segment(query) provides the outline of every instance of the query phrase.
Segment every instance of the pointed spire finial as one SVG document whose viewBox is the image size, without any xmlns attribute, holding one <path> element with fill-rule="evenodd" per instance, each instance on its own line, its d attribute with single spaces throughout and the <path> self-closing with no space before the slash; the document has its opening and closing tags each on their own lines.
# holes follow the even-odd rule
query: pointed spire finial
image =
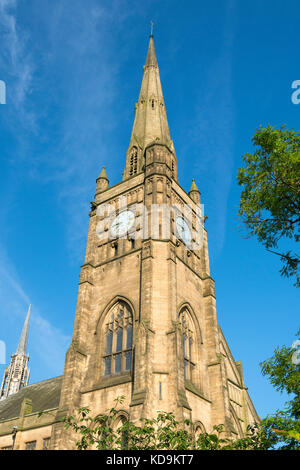
<svg viewBox="0 0 300 470">
<path fill-rule="evenodd" d="M 149 46 L 145 65 L 146 67 L 150 66 L 154 66 L 158 68 L 158 65 L 155 50 L 154 45 L 153 36 L 151 33 L 150 38 Z"/>
<path fill-rule="evenodd" d="M 195 179 L 192 179 L 192 184 L 189 193 L 189 195 L 193 201 L 197 204 L 200 204 L 200 199 L 201 197 L 200 192 L 195 182 Z"/>
<path fill-rule="evenodd" d="M 106 172 L 105 166 L 103 166 L 102 170 L 98 178 L 108 179 Z"/>
<path fill-rule="evenodd" d="M 26 318 L 22 332 L 18 346 L 16 353 L 17 354 L 22 355 L 26 355 L 27 349 L 28 332 L 29 326 L 29 321 L 31 308 L 31 304 L 30 304 Z"/>
<path fill-rule="evenodd" d="M 153 28 L 154 24 L 152 20 L 150 21 L 151 27 L 150 37 L 153 37 Z"/>
<path fill-rule="evenodd" d="M 96 181 L 97 186 L 96 191 L 96 195 L 101 192 L 108 188 L 109 182 L 109 180 L 106 173 L 105 166 L 103 166 L 102 170 L 99 176 Z"/>
<path fill-rule="evenodd" d="M 193 191 L 199 191 L 197 186 L 195 182 L 195 181 L 194 177 L 192 180 L 192 184 L 191 187 L 190 192 Z"/>
</svg>

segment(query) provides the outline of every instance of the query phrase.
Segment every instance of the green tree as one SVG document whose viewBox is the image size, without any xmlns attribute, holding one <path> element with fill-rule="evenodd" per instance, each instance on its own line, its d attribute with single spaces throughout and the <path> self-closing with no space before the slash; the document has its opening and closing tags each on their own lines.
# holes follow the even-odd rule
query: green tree
<svg viewBox="0 0 300 470">
<path fill-rule="evenodd" d="M 290 347 L 282 346 L 281 348 L 277 347 L 274 352 L 273 356 L 261 363 L 262 371 L 263 375 L 267 376 L 275 389 L 281 392 L 285 391 L 291 398 L 287 403 L 283 411 L 277 411 L 274 416 L 268 416 L 263 421 L 268 438 L 273 442 L 273 445 L 282 449 L 300 449 L 300 329 L 297 334 L 298 340 L 294 342 L 294 346 Z"/>
<path fill-rule="evenodd" d="M 256 147 L 254 154 L 246 153 L 242 158 L 246 166 L 238 170 L 237 180 L 242 189 L 238 216 L 246 228 L 249 236 L 254 236 L 271 252 L 279 256 L 282 262 L 281 275 L 295 278 L 295 285 L 300 287 L 300 279 L 299 275 L 300 259 L 293 246 L 291 251 L 277 246 L 279 241 L 288 240 L 292 245 L 300 240 L 300 133 L 293 130 L 289 130 L 284 126 L 277 129 L 269 125 L 265 128 L 259 127 L 251 140 Z"/>
<path fill-rule="evenodd" d="M 134 450 L 189 450 L 193 449 L 204 450 L 264 450 L 269 448 L 271 444 L 267 436 L 263 426 L 249 426 L 245 438 L 234 440 L 223 437 L 224 431 L 223 425 L 214 426 L 212 433 L 203 433 L 196 439 L 192 429 L 192 424 L 189 420 L 179 423 L 175 418 L 174 414 L 169 412 L 158 412 L 156 419 L 141 419 L 139 426 L 130 421 L 126 421 L 118 427 L 119 414 L 118 405 L 123 403 L 124 396 L 117 398 L 113 407 L 99 416 L 92 417 L 88 408 L 80 408 L 75 416 L 69 416 L 63 419 L 67 429 L 72 428 L 79 436 L 76 446 L 78 450 L 83 450 L 93 448 L 100 450 L 117 450 L 121 449 Z"/>
</svg>

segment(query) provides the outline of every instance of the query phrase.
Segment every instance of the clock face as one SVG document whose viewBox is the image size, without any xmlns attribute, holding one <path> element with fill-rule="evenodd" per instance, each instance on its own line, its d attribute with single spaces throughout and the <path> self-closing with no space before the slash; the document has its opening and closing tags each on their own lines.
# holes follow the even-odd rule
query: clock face
<svg viewBox="0 0 300 470">
<path fill-rule="evenodd" d="M 183 217 L 180 216 L 176 218 L 176 228 L 178 236 L 188 245 L 191 241 L 191 233 L 190 229 L 188 225 L 185 221 Z"/>
<path fill-rule="evenodd" d="M 113 221 L 110 228 L 110 229 L 112 236 L 117 238 L 120 237 L 126 233 L 131 228 L 134 223 L 135 217 L 134 213 L 128 210 L 121 212 Z"/>
</svg>

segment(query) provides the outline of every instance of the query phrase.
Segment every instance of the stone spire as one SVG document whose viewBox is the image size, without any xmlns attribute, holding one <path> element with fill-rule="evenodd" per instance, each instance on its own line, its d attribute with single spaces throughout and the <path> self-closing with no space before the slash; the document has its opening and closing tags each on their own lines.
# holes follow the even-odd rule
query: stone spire
<svg viewBox="0 0 300 470">
<path fill-rule="evenodd" d="M 28 335 L 29 323 L 31 306 L 30 304 L 16 353 L 11 356 L 11 361 L 9 366 L 5 369 L 3 378 L 0 389 L 0 399 L 4 399 L 11 395 L 16 393 L 28 384 L 29 377 L 30 373 L 30 369 L 28 367 L 29 356 L 27 354 L 27 347 Z"/>
<path fill-rule="evenodd" d="M 143 77 L 138 101 L 135 106 L 135 115 L 133 127 L 127 154 L 125 169 L 122 179 L 126 179 L 139 173 L 144 170 L 144 155 L 146 147 L 154 143 L 162 144 L 168 147 L 171 152 L 175 154 L 173 143 L 171 139 L 161 84 L 159 70 L 154 45 L 153 36 L 151 33 L 148 51 L 145 65 L 143 69 Z"/>
<path fill-rule="evenodd" d="M 189 193 L 189 195 L 193 201 L 197 204 L 200 204 L 201 196 L 200 191 L 199 191 L 194 179 L 192 179 L 192 184 Z"/>
<path fill-rule="evenodd" d="M 96 181 L 96 194 L 97 194 L 103 191 L 108 188 L 109 182 L 108 178 L 106 173 L 105 166 L 103 166 L 102 170 L 99 176 Z"/>
<path fill-rule="evenodd" d="M 25 321 L 20 339 L 16 353 L 17 354 L 22 355 L 26 355 L 27 351 L 28 332 L 29 326 L 30 313 L 31 309 L 31 305 L 30 304 L 28 311 Z"/>
<path fill-rule="evenodd" d="M 153 38 L 153 35 L 150 35 L 150 39 L 147 57 L 146 60 L 145 67 L 152 66 L 157 67 L 158 69 L 158 65 L 155 50 Z"/>
<path fill-rule="evenodd" d="M 105 166 L 103 166 L 99 176 L 98 179 L 106 179 L 108 182 L 108 179 L 106 171 Z"/>
</svg>

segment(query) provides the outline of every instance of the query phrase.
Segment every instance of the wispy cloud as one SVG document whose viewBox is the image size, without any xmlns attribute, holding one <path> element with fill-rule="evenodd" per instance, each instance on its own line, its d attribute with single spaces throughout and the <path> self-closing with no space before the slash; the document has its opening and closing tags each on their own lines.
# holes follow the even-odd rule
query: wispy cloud
<svg viewBox="0 0 300 470">
<path fill-rule="evenodd" d="M 46 104 L 48 124 L 53 122 L 54 138 L 32 156 L 30 170 L 32 177 L 47 184 L 56 185 L 58 206 L 65 214 L 68 247 L 70 258 L 77 263 L 82 260 L 82 248 L 87 233 L 81 227 L 87 227 L 89 202 L 93 198 L 95 189 L 95 180 L 100 170 L 100 165 L 110 161 L 111 167 L 119 158 L 118 152 L 114 150 L 113 144 L 109 134 L 116 125 L 116 99 L 120 91 L 118 73 L 126 54 L 122 54 L 117 61 L 114 55 L 119 52 L 115 39 L 130 11 L 119 7 L 121 2 L 115 1 L 100 5 L 94 1 L 90 1 L 85 4 L 78 0 L 74 0 L 72 14 L 69 16 L 69 4 L 59 2 L 59 6 L 48 19 L 46 29 L 49 46 L 43 72 L 43 82 L 52 101 Z M 54 123 L 50 114 L 60 108 Z M 56 74 L 63 64 L 64 76 Z M 47 8 L 41 13 L 45 15 L 51 3 L 46 2 Z"/>
<path fill-rule="evenodd" d="M 45 378 L 62 373 L 66 350 L 70 342 L 70 337 L 52 324 L 40 311 L 39 306 L 33 303 L 31 313 L 29 343 L 30 360 L 33 365 L 32 369 L 33 377 Z M 1 321 L 0 340 L 7 342 L 7 356 L 6 361 L 9 362 L 9 355 L 15 351 L 24 322 L 28 307 L 31 302 L 30 294 L 25 291 L 19 277 L 16 269 L 6 255 L 4 251 L 0 248 L 0 313 Z M 48 319 L 50 315 L 46 315 Z"/>
<path fill-rule="evenodd" d="M 18 151 L 11 158 L 15 167 L 21 159 L 23 173 L 39 185 L 43 184 L 55 189 L 59 212 L 63 214 L 66 227 L 66 240 L 71 261 L 76 263 L 81 262 L 86 231 L 81 227 L 87 227 L 89 202 L 94 197 L 95 181 L 102 164 L 109 164 L 113 172 L 119 171 L 120 152 L 112 133 L 117 126 L 118 100 L 124 86 L 119 75 L 122 63 L 131 53 L 125 45 L 126 37 L 132 37 L 132 30 L 125 30 L 124 25 L 130 16 L 138 17 L 144 14 L 142 7 L 135 0 L 129 9 L 128 1 L 114 0 L 100 3 L 96 0 L 73 0 L 71 15 L 69 3 L 58 0 L 32 0 L 30 8 L 30 20 L 24 9 L 24 3 L 17 0 L 0 0 L 1 24 L 5 32 L 0 64 L 10 77 L 7 94 L 15 100 L 13 105 L 19 108 L 12 118 L 12 126 L 16 125 L 16 121 L 23 121 L 14 134 L 15 142 L 19 141 Z M 39 18 L 39 26 L 35 23 L 34 18 Z M 18 25 L 20 16 L 24 20 Z"/>
<path fill-rule="evenodd" d="M 121 8 L 118 0 L 101 4 L 95 0 L 74 0 L 71 16 L 68 3 L 55 0 L 32 0 L 30 8 L 30 20 L 24 9 L 24 3 L 17 0 L 0 0 L 0 27 L 4 31 L 0 54 L 0 70 L 5 72 L 8 88 L 8 103 L 3 116 L 11 120 L 14 143 L 20 143 L 15 153 L 8 156 L 16 170 L 8 192 L 15 196 L 12 204 L 20 204 L 22 198 L 20 188 L 15 182 L 16 175 L 23 181 L 33 180 L 36 188 L 46 184 L 56 199 L 65 228 L 67 250 L 73 263 L 77 265 L 82 261 L 83 248 L 88 226 L 88 203 L 95 189 L 95 179 L 102 163 L 110 160 L 111 166 L 119 160 L 120 156 L 107 136 L 114 128 L 116 120 L 115 100 L 119 92 L 119 67 L 129 51 L 121 54 L 115 36 L 120 31 L 127 16 L 133 14 L 133 9 Z M 9 353 L 13 352 L 20 333 L 29 303 L 33 303 L 30 333 L 30 347 L 32 371 L 40 377 L 53 375 L 62 372 L 65 354 L 70 338 L 55 325 L 45 308 L 36 304 L 30 293 L 30 281 L 20 279 L 16 268 L 0 246 L 0 339 L 5 339 L 9 345 Z M 2 217 L 4 233 L 6 229 L 6 212 Z M 115 53 L 120 53 L 120 60 L 115 60 Z M 38 25 L 33 21 L 34 17 L 39 19 Z M 6 207 L 8 198 L 4 194 Z M 38 134 L 36 129 L 44 129 Z"/>
<path fill-rule="evenodd" d="M 28 39 L 25 33 L 20 30 L 17 23 L 16 14 L 18 4 L 18 0 L 0 0 L 0 26 L 2 31 L 1 44 L 0 61 L 1 71 L 5 72 L 7 79 L 7 91 L 8 103 L 12 105 L 18 113 L 17 114 L 24 123 L 27 128 L 35 129 L 36 124 L 35 114 L 25 106 L 27 97 L 31 90 L 34 67 L 31 55 L 26 45 Z"/>
<path fill-rule="evenodd" d="M 209 213 L 209 221 L 213 220 L 211 235 L 214 234 L 214 255 L 220 253 L 224 245 L 227 214 L 227 203 L 231 184 L 234 155 L 234 102 L 232 92 L 233 41 L 234 37 L 236 9 L 235 0 L 231 0 L 226 7 L 226 13 L 224 17 L 224 28 L 220 40 L 221 45 L 219 54 L 205 71 L 205 78 L 196 99 L 196 123 L 191 132 L 191 142 L 200 149 L 201 155 L 194 165 L 194 174 L 198 177 L 200 184 L 205 181 L 207 191 L 210 196 Z M 204 198 L 203 203 L 207 204 Z"/>
<path fill-rule="evenodd" d="M 15 141 L 19 140 L 19 151 L 11 157 L 22 178 L 31 178 L 37 186 L 44 184 L 51 188 L 57 200 L 58 208 L 64 220 L 67 250 L 73 263 L 77 265 L 82 261 L 83 247 L 88 225 L 88 204 L 95 188 L 95 178 L 102 162 L 119 159 L 119 154 L 113 151 L 107 140 L 107 133 L 113 129 L 115 124 L 115 111 L 112 107 L 117 94 L 119 65 L 112 57 L 116 44 L 112 44 L 111 21 L 115 35 L 122 26 L 125 17 L 131 13 L 125 9 L 118 14 L 119 1 L 110 2 L 105 5 L 93 0 L 84 3 L 74 0 L 71 16 L 68 3 L 55 0 L 32 1 L 31 6 L 31 17 L 38 17 L 43 30 L 43 45 L 41 49 L 34 29 L 30 30 L 23 16 L 22 24 L 18 25 L 18 9 L 23 5 L 16 0 L 0 0 L 0 25 L 4 32 L 4 40 L 0 55 L 0 66 L 9 77 L 8 90 L 14 109 L 11 121 L 15 126 L 18 121 L 18 132 L 13 133 Z M 8 342 L 11 353 L 16 346 L 29 303 L 33 303 L 29 346 L 33 374 L 39 377 L 55 375 L 62 372 L 65 353 L 71 338 L 53 324 L 50 313 L 36 303 L 29 292 L 30 288 L 20 279 L 16 268 L 0 246 L 0 309 L 1 325 L 0 338 Z M 36 134 L 36 128 L 43 129 L 43 133 Z M 10 191 L 15 191 L 16 185 L 11 185 Z M 17 199 L 21 195 L 17 193 L 13 196 Z M 22 115 L 24 119 L 17 119 Z"/>
</svg>

